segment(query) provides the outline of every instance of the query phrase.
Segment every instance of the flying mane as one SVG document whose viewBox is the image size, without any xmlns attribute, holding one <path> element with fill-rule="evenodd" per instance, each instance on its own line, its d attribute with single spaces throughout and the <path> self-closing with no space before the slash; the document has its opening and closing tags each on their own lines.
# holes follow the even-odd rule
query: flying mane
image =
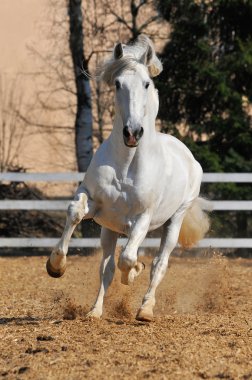
<svg viewBox="0 0 252 380">
<path fill-rule="evenodd" d="M 143 64 L 142 60 L 147 51 L 149 50 L 151 54 L 151 59 L 147 66 L 149 73 L 151 77 L 157 76 L 162 70 L 162 64 L 156 55 L 153 45 L 150 39 L 146 36 L 142 34 L 138 36 L 138 37 L 134 42 L 127 45 L 122 45 L 123 51 L 123 56 L 117 60 L 114 56 L 114 53 L 106 60 L 101 65 L 97 70 L 97 75 L 98 79 L 103 81 L 109 85 L 112 85 L 116 76 L 120 75 L 121 72 L 125 70 L 134 70 L 139 63 Z"/>
</svg>

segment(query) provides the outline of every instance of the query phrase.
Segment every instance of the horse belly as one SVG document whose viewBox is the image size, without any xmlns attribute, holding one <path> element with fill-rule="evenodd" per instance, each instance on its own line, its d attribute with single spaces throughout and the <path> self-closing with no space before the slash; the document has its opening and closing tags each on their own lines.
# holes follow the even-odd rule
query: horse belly
<svg viewBox="0 0 252 380">
<path fill-rule="evenodd" d="M 165 208 L 164 206 L 156 208 L 153 214 L 150 225 L 149 230 L 150 231 L 154 230 L 160 227 L 172 217 L 177 210 L 179 208 L 180 204 L 172 204 L 168 203 Z"/>
<path fill-rule="evenodd" d="M 152 217 L 150 225 L 150 231 L 160 227 L 172 217 L 181 206 L 186 198 L 186 194 L 188 190 L 188 186 L 185 180 L 179 181 L 175 181 L 170 178 L 170 179 L 166 181 L 165 186 L 161 189 L 156 189 L 159 190 L 159 196 L 156 201 L 154 205 L 153 217 Z"/>
<path fill-rule="evenodd" d="M 118 212 L 114 212 L 110 210 L 99 210 L 94 217 L 95 222 L 102 226 L 107 228 L 113 231 L 123 234 L 127 234 L 128 229 L 130 225 L 129 221 L 127 219 L 123 214 L 119 214 Z"/>
</svg>

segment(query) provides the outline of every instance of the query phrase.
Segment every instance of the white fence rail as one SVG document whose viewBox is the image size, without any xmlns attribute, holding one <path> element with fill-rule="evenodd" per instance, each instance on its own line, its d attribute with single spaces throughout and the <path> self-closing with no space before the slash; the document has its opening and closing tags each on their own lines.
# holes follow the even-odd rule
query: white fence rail
<svg viewBox="0 0 252 380">
<path fill-rule="evenodd" d="M 39 210 L 62 211 L 66 211 L 69 204 L 71 200 L 0 200 L 0 210 Z M 252 211 L 252 201 L 211 201 L 213 206 L 213 211 Z"/>
<path fill-rule="evenodd" d="M 57 238 L 0 238 L 0 248 L 14 247 L 23 248 L 49 248 L 53 247 L 58 243 L 59 239 Z M 216 248 L 252 248 L 252 239 L 246 239 L 238 238 L 234 239 L 222 238 L 210 238 L 208 239 L 204 239 L 198 243 L 197 248 L 209 248 L 207 247 Z M 71 247 L 79 248 L 83 247 L 100 248 L 100 238 L 72 238 L 69 245 Z M 156 248 L 160 246 L 160 238 L 146 238 L 140 247 L 143 248 Z M 123 246 L 126 244 L 127 240 L 122 238 L 123 239 L 118 239 L 118 245 Z"/>
<path fill-rule="evenodd" d="M 6 172 L 0 174 L 0 181 L 7 182 L 81 182 L 86 174 L 84 173 L 73 172 L 69 173 L 18 173 Z M 66 211 L 70 200 L 6 200 L 0 200 L 0 210 L 21 210 Z M 13 247 L 32 247 L 36 248 L 43 247 L 53 247 L 57 243 L 58 239 L 54 238 L 14 238 L 0 238 L 0 248 Z M 210 238 L 199 242 L 198 247 L 201 248 L 211 247 L 216 248 L 252 248 L 252 239 Z M 252 183 L 252 173 L 204 173 L 203 178 L 203 183 L 222 183 L 226 182 L 245 183 Z M 239 201 L 233 200 L 231 201 L 212 201 L 213 205 L 213 211 L 252 211 L 252 201 Z M 71 247 L 89 247 L 100 248 L 100 238 L 94 238 L 76 239 L 72 238 L 70 244 Z M 140 247 L 158 247 L 160 243 L 160 239 L 154 238 L 147 238 Z M 119 239 L 118 245 L 124 245 L 126 241 L 125 239 Z"/>
<path fill-rule="evenodd" d="M 0 172 L 0 181 L 25 182 L 80 182 L 84 179 L 85 173 L 75 172 L 49 173 L 29 173 L 7 172 Z M 252 183 L 252 173 L 203 173 L 203 182 L 208 183 L 223 183 L 227 182 L 242 183 Z"/>
</svg>

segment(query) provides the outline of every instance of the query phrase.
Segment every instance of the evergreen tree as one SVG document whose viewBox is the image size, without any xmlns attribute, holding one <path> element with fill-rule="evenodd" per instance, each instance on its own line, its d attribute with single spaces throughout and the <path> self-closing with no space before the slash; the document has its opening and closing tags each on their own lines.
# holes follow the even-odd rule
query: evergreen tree
<svg viewBox="0 0 252 380">
<path fill-rule="evenodd" d="M 251 129 L 251 118 L 248 114 L 246 104 L 252 96 L 252 1 L 226 1 L 216 0 L 208 2 L 197 3 L 191 0 L 185 1 L 160 1 L 160 7 L 165 18 L 171 23 L 173 30 L 170 41 L 165 48 L 163 55 L 164 70 L 158 84 L 160 91 L 160 119 L 167 121 L 167 129 L 173 133 L 179 134 L 178 124 L 185 123 L 189 126 L 189 132 L 185 138 L 197 155 L 201 155 L 201 161 L 206 171 L 248 171 L 252 168 L 251 155 L 252 148 Z M 208 139 L 205 141 L 201 138 L 207 134 Z M 188 138 L 194 138 L 195 145 Z"/>
<path fill-rule="evenodd" d="M 194 0 L 160 0 L 157 4 L 162 15 L 171 25 L 172 30 L 170 40 L 164 49 L 162 56 L 164 70 L 157 82 L 160 95 L 160 112 L 159 116 L 163 122 L 165 132 L 174 134 L 186 143 L 203 167 L 205 172 L 249 172 L 252 168 L 251 107 L 249 110 L 252 93 L 252 0 L 210 0 L 206 1 Z M 249 198 L 250 188 L 244 185 L 228 184 L 211 186 L 215 199 L 244 199 Z M 180 127 L 184 124 L 188 129 Z"/>
</svg>

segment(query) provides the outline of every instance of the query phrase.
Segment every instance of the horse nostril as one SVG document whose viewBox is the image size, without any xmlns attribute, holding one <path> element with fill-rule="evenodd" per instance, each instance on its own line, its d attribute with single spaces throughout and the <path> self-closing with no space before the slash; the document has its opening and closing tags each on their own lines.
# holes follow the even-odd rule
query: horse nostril
<svg viewBox="0 0 252 380">
<path fill-rule="evenodd" d="M 135 131 L 134 136 L 139 140 L 142 136 L 144 131 L 143 127 L 141 127 L 141 128 Z"/>
<path fill-rule="evenodd" d="M 127 138 L 128 138 L 132 135 L 131 134 L 129 130 L 129 127 L 125 126 L 123 129 L 123 135 Z"/>
</svg>

